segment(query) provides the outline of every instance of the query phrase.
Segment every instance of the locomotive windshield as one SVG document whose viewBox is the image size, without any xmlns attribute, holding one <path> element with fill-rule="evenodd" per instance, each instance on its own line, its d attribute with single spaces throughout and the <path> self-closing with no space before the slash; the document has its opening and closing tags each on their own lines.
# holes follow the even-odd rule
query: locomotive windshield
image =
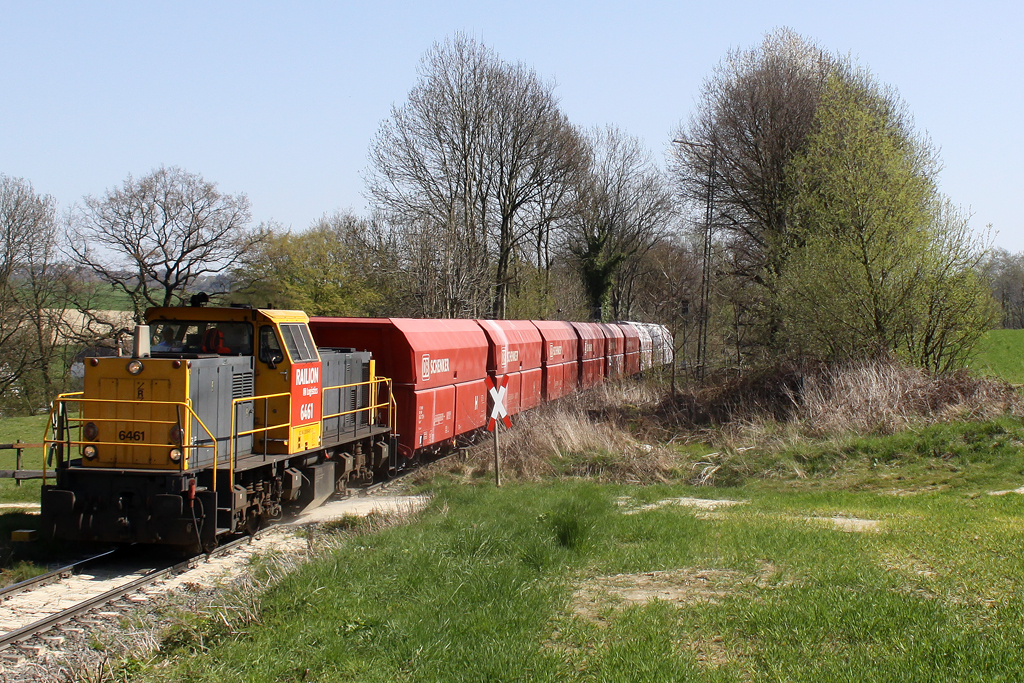
<svg viewBox="0 0 1024 683">
<path fill-rule="evenodd" d="M 151 325 L 151 351 L 154 355 L 169 354 L 175 355 L 185 354 L 253 355 L 253 335 L 252 324 L 245 322 L 217 321 L 153 321 Z"/>
<path fill-rule="evenodd" d="M 303 324 L 281 324 L 281 330 L 290 358 L 296 363 L 320 360 L 318 353 L 307 326 Z"/>
</svg>

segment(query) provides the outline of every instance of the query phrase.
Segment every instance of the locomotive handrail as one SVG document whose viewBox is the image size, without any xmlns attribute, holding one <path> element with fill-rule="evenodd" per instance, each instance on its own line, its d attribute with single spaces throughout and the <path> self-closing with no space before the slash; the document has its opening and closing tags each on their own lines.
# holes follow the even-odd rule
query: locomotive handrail
<svg viewBox="0 0 1024 683">
<path fill-rule="evenodd" d="M 184 408 L 186 416 L 194 419 L 210 439 L 212 445 L 214 458 L 214 491 L 216 487 L 216 465 L 218 458 L 218 445 L 216 439 L 200 417 L 193 410 L 191 400 L 183 401 L 142 401 L 119 399 L 100 399 L 80 398 L 85 392 L 72 392 L 58 396 L 51 405 L 50 418 L 44 431 L 44 445 L 48 446 L 58 444 L 66 445 L 69 450 L 73 446 L 96 445 L 126 446 L 121 442 L 73 440 L 69 438 L 47 438 L 50 432 L 51 426 L 55 424 L 54 412 L 61 405 L 71 402 L 80 403 L 150 405 L 175 406 Z M 75 417 L 68 416 L 65 410 L 64 423 L 74 421 L 80 431 L 84 422 L 111 422 L 157 424 L 168 424 L 177 425 L 180 421 L 126 418 L 86 418 L 80 414 Z M 169 445 L 187 449 L 195 449 L 212 447 L 197 443 L 179 444 L 132 442 L 131 446 L 164 448 Z M 43 484 L 46 485 L 46 458 L 44 453 L 43 468 Z M 187 458 L 184 453 L 178 471 L 183 471 Z M 66 425 L 69 433 L 72 425 Z"/>
<path fill-rule="evenodd" d="M 367 406 L 357 408 L 337 413 L 322 416 L 322 420 L 351 414 L 365 412 L 369 413 L 372 411 L 385 407 L 385 403 L 377 403 L 377 394 L 376 390 L 379 384 L 386 384 L 388 387 L 388 394 L 391 398 L 391 380 L 388 378 L 376 378 L 366 381 L 322 388 L 324 395 L 328 391 L 337 389 L 337 390 L 365 385 L 371 387 L 371 394 L 369 402 Z M 393 415 L 389 409 L 389 427 L 391 426 Z M 386 407 L 393 405 L 394 401 L 390 400 Z"/>
<path fill-rule="evenodd" d="M 364 412 L 370 414 L 374 411 L 384 408 L 388 408 L 388 426 L 390 431 L 394 431 L 394 415 L 396 406 L 391 389 L 391 378 L 375 377 L 366 381 L 328 387 L 321 389 L 321 403 L 327 391 L 362 386 L 368 386 L 371 390 L 371 401 L 369 405 L 337 413 L 326 415 L 321 415 L 321 422 L 326 419 Z M 286 422 L 274 425 L 267 425 L 243 431 L 236 431 L 237 424 L 236 419 L 238 405 L 261 400 L 266 401 L 276 398 L 291 397 L 291 392 L 284 392 L 274 394 L 246 397 L 232 399 L 231 422 L 231 431 L 229 455 L 229 475 L 233 483 L 236 458 L 236 441 L 240 437 L 292 426 L 290 419 Z M 388 389 L 388 400 L 387 404 L 376 402 L 377 389 L 380 384 L 385 384 Z"/>
<path fill-rule="evenodd" d="M 235 448 L 238 437 L 291 426 L 290 416 L 287 422 L 275 425 L 268 425 L 243 432 L 236 432 L 236 424 L 237 406 L 243 403 L 261 400 L 268 401 L 275 398 L 291 397 L 290 391 L 273 394 L 236 398 L 232 399 L 229 450 L 229 473 L 230 481 L 233 486 L 236 455 Z M 217 475 L 215 469 L 213 477 Z"/>
</svg>

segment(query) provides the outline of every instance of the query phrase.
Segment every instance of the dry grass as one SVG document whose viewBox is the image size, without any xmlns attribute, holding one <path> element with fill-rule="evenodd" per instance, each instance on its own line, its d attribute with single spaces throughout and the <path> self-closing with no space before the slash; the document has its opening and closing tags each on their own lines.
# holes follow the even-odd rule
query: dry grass
<svg viewBox="0 0 1024 683">
<path fill-rule="evenodd" d="M 938 422 L 981 420 L 1022 411 L 1021 399 L 1011 386 L 998 380 L 973 378 L 966 371 L 937 376 L 893 362 L 874 362 L 835 368 L 800 369 L 793 367 L 714 378 L 705 385 L 688 387 L 672 398 L 663 384 L 640 381 L 610 383 L 515 416 L 513 429 L 501 435 L 502 477 L 533 482 L 546 477 L 580 477 L 625 483 L 684 481 L 696 485 L 727 485 L 751 477 L 806 477 L 796 461 L 778 462 L 763 455 L 798 447 L 810 438 L 819 443 L 835 439 L 836 445 L 852 435 L 883 435 Z M 493 477 L 493 442 L 487 437 L 460 459 L 450 459 L 422 470 L 417 479 L 422 482 L 441 472 L 466 480 Z M 687 448 L 687 444 L 710 444 L 713 450 L 699 447 Z"/>
<path fill-rule="evenodd" d="M 543 478 L 563 476 L 632 483 L 668 482 L 678 464 L 678 456 L 671 450 L 661 446 L 653 446 L 637 438 L 633 422 L 654 410 L 663 394 L 660 386 L 643 382 L 616 382 L 567 397 L 534 410 L 515 415 L 511 431 L 502 431 L 500 439 L 502 477 L 525 481 L 537 481 Z M 450 459 L 420 470 L 416 481 L 425 481 L 441 471 L 465 479 L 493 477 L 493 442 L 488 438 L 469 449 L 465 460 Z"/>
<path fill-rule="evenodd" d="M 760 433 L 772 441 L 790 441 L 806 436 L 817 437 L 848 434 L 891 434 L 909 427 L 940 422 L 990 419 L 1007 413 L 1020 414 L 1022 410 L 1021 398 L 1011 385 L 998 379 L 973 377 L 965 370 L 937 376 L 892 360 L 879 360 L 836 367 L 801 368 L 789 365 L 767 370 L 750 372 L 742 376 L 724 375 L 712 378 L 706 385 L 689 387 L 675 397 L 667 397 L 659 405 L 654 416 L 659 428 L 695 432 L 703 429 L 728 435 Z"/>
<path fill-rule="evenodd" d="M 351 537 L 377 533 L 390 528 L 411 523 L 422 512 L 423 506 L 409 502 L 392 508 L 375 510 L 365 515 L 346 515 L 334 520 L 312 526 L 306 529 L 309 552 L 317 556 L 331 555 L 346 539 Z"/>
<path fill-rule="evenodd" d="M 874 362 L 825 370 L 805 377 L 800 393 L 790 395 L 796 409 L 795 419 L 814 435 L 843 433 L 890 434 L 917 424 L 958 420 L 990 419 L 1009 412 L 1019 412 L 1021 407 L 1020 397 L 1008 383 L 989 378 L 973 378 L 965 370 L 940 376 L 932 376 L 919 369 L 891 362 Z"/>
</svg>

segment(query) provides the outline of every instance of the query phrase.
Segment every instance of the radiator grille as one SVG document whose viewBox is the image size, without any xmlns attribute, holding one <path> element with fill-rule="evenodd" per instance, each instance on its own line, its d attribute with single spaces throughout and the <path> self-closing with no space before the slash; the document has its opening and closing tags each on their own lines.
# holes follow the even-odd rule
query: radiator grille
<svg viewBox="0 0 1024 683">
<path fill-rule="evenodd" d="M 236 373 L 232 375 L 232 397 L 236 399 L 241 398 L 249 397 L 253 395 L 254 385 L 254 376 L 252 372 L 248 372 Z"/>
</svg>

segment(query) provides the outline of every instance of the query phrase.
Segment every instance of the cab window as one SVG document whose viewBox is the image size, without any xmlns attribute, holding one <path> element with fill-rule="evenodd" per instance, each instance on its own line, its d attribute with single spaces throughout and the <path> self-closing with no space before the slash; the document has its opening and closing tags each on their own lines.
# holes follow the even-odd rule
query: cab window
<svg viewBox="0 0 1024 683">
<path fill-rule="evenodd" d="M 285 359 L 279 342 L 273 326 L 265 325 L 260 328 L 260 336 L 259 341 L 260 345 L 259 356 L 260 361 L 269 365 L 275 365 Z"/>
<path fill-rule="evenodd" d="M 285 345 L 293 363 L 320 361 L 318 353 L 307 326 L 303 324 L 281 324 L 281 330 Z"/>
<path fill-rule="evenodd" d="M 243 322 L 219 321 L 154 321 L 151 325 L 151 351 L 156 354 L 205 354 L 214 353 L 222 355 L 252 355 L 253 330 L 251 324 Z"/>
</svg>

